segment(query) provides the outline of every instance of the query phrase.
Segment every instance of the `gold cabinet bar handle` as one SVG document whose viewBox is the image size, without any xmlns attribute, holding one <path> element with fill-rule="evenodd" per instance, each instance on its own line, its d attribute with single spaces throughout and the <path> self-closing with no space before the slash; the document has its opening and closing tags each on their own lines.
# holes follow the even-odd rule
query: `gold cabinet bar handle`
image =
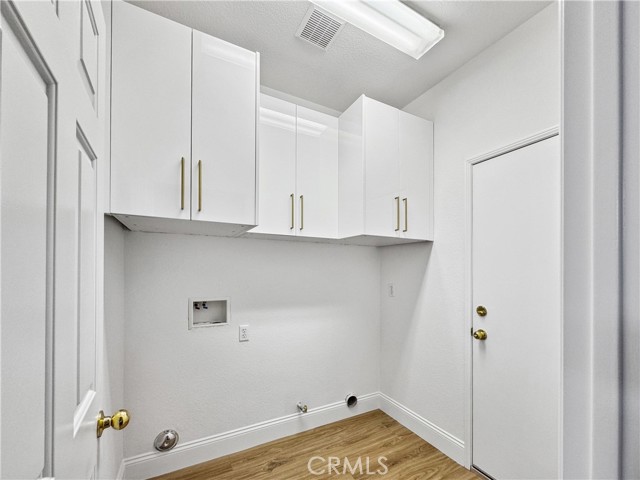
<svg viewBox="0 0 640 480">
<path fill-rule="evenodd" d="M 290 210 L 291 214 L 290 223 L 290 230 L 293 230 L 294 228 L 294 220 L 295 222 L 294 213 L 294 205 L 295 201 L 294 199 L 294 195 L 293 192 L 290 196 Z"/>
<path fill-rule="evenodd" d="M 185 178 L 185 160 L 183 156 L 181 159 L 181 210 L 184 210 L 185 204 L 184 193 L 185 195 L 185 186 L 184 182 Z"/>
<path fill-rule="evenodd" d="M 404 221 L 405 227 L 403 230 L 403 232 L 407 232 L 408 230 L 408 200 L 407 198 L 403 198 L 404 208 Z"/>
<path fill-rule="evenodd" d="M 202 162 L 203 161 L 199 160 L 198 165 L 198 212 L 202 212 Z"/>
<path fill-rule="evenodd" d="M 303 195 L 300 195 L 300 206 L 301 210 L 300 219 L 300 230 L 303 230 L 304 226 L 304 199 Z"/>
<path fill-rule="evenodd" d="M 400 230 L 400 197 L 395 197 L 394 199 L 396 202 L 396 226 L 395 230 L 396 232 Z"/>
</svg>

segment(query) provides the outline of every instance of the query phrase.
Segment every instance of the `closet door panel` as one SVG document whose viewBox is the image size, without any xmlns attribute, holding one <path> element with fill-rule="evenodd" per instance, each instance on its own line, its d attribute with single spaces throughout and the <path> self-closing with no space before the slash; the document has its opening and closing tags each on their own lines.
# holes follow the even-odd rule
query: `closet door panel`
<svg viewBox="0 0 640 480">
<path fill-rule="evenodd" d="M 297 121 L 297 194 L 298 214 L 297 235 L 321 238 L 337 238 L 338 228 L 338 118 L 333 116 L 298 106 Z"/>
<path fill-rule="evenodd" d="M 113 213 L 157 217 L 190 219 L 189 184 L 191 129 L 191 29 L 123 2 L 113 2 L 111 157 L 111 209 Z"/>
<path fill-rule="evenodd" d="M 284 235 L 295 235 L 296 229 L 295 225 L 296 173 L 296 105 L 267 95 L 261 95 L 259 137 L 259 225 L 251 232 Z"/>
<path fill-rule="evenodd" d="M 404 112 L 399 112 L 399 150 L 400 176 L 401 224 L 400 235 L 405 238 L 428 240 L 432 238 L 432 215 L 431 211 L 433 192 L 433 126 L 431 122 Z"/>
<path fill-rule="evenodd" d="M 399 229 L 398 201 L 394 199 L 399 195 L 398 132 L 398 109 L 367 98 L 364 107 L 365 143 L 365 182 L 366 187 L 365 200 L 365 231 L 366 235 L 387 236 L 394 236 Z"/>
<path fill-rule="evenodd" d="M 192 219 L 197 220 L 248 225 L 256 225 L 256 112 L 257 90 L 257 54 L 194 30 L 193 34 L 192 151 Z"/>
</svg>

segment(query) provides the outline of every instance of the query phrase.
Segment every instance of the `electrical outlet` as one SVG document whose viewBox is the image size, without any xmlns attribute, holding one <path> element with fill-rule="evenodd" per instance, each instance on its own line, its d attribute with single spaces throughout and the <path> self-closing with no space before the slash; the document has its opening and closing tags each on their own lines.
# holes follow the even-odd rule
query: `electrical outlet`
<svg viewBox="0 0 640 480">
<path fill-rule="evenodd" d="M 240 325 L 239 328 L 239 342 L 245 342 L 249 341 L 249 325 Z"/>
</svg>

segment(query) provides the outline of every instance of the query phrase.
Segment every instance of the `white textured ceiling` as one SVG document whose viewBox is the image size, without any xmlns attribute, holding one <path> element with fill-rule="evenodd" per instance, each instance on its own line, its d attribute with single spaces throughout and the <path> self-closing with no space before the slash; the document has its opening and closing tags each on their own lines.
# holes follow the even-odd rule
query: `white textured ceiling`
<svg viewBox="0 0 640 480">
<path fill-rule="evenodd" d="M 326 52 L 294 36 L 310 4 L 305 0 L 292 1 L 132 0 L 134 4 L 183 24 L 241 46 L 261 53 L 261 84 L 266 86 L 342 112 L 362 93 L 400 109 L 493 43 L 548 5 L 550 1 L 451 1 L 421 0 L 404 2 L 445 29 L 445 38 L 418 61 L 348 24 L 343 29 Z"/>
</svg>

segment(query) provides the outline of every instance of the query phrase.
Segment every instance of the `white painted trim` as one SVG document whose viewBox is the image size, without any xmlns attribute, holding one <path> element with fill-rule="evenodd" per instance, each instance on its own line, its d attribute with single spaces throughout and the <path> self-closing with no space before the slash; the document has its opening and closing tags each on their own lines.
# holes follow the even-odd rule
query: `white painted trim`
<svg viewBox="0 0 640 480">
<path fill-rule="evenodd" d="M 621 253 L 620 248 L 621 203 L 620 170 L 621 140 L 621 21 L 620 2 L 561 2 L 561 116 L 563 175 L 563 260 L 564 278 L 563 347 L 562 478 L 620 478 L 621 427 L 620 396 Z"/>
<path fill-rule="evenodd" d="M 187 442 L 166 453 L 150 452 L 124 459 L 119 470 L 117 480 L 125 479 L 130 480 L 153 477 L 244 450 L 269 442 L 377 409 L 381 410 L 455 461 L 463 465 L 466 453 L 465 445 L 463 441 L 381 392 L 376 392 L 358 396 L 358 404 L 350 410 L 343 400 L 310 410 L 307 414 L 293 414 L 215 435 Z"/>
<path fill-rule="evenodd" d="M 530 145 L 550 138 L 559 134 L 559 126 L 554 126 L 512 143 L 472 158 L 466 162 L 473 165 L 522 148 L 526 147 Z"/>
<path fill-rule="evenodd" d="M 125 478 L 129 480 L 153 477 L 240 451 L 278 439 L 374 410 L 379 407 L 379 392 L 359 396 L 357 405 L 349 409 L 343 400 L 316 408 L 311 408 L 307 414 L 293 414 L 215 435 L 183 443 L 179 445 L 169 452 L 163 453 L 153 451 L 125 459 Z"/>
<path fill-rule="evenodd" d="M 388 415 L 432 445 L 453 460 L 464 466 L 465 458 L 465 442 L 431 422 L 410 409 L 382 393 L 379 393 L 379 399 L 380 409 Z"/>
<path fill-rule="evenodd" d="M 119 467 L 115 480 L 122 480 L 124 479 L 125 471 L 125 459 L 122 459 L 122 460 Z"/>
<path fill-rule="evenodd" d="M 465 313 L 465 332 L 471 332 L 473 321 L 473 231 L 472 227 L 473 223 L 473 166 L 501 155 L 506 154 L 558 135 L 560 131 L 558 126 L 554 126 L 504 146 L 469 159 L 466 163 L 466 196 L 465 203 L 466 207 L 465 240 Z M 472 338 L 469 334 L 464 356 L 465 360 L 465 399 L 466 403 L 465 414 L 465 443 L 468 447 L 464 453 L 464 461 L 458 462 L 471 469 L 473 462 L 473 359 L 472 355 L 473 347 Z M 562 382 L 559 391 L 559 398 L 562 398 Z M 561 424 L 558 432 L 563 432 Z M 562 408 L 558 408 L 561 416 Z M 561 348 L 561 360 L 562 358 L 562 346 Z"/>
</svg>

